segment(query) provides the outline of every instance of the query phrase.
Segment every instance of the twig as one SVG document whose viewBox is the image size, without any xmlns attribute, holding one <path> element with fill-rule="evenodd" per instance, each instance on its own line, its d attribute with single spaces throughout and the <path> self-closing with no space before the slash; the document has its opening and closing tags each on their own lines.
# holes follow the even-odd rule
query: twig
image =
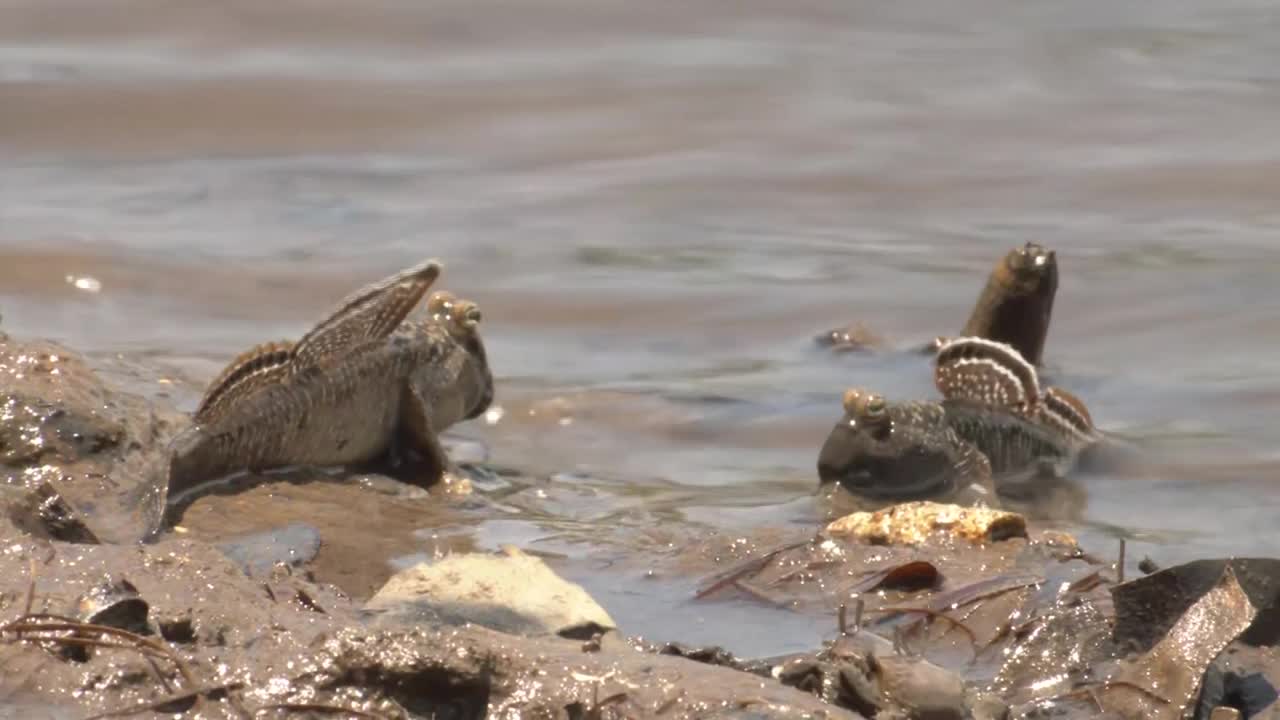
<svg viewBox="0 0 1280 720">
<path fill-rule="evenodd" d="M 1045 615 L 1036 614 L 1024 622 L 1016 626 L 1009 622 L 1003 623 L 993 637 L 979 649 L 975 653 L 973 661 L 977 660 L 1000 641 L 1008 637 L 1019 638 L 1025 634 L 1034 625 L 1046 619 Z"/>
<path fill-rule="evenodd" d="M 658 716 L 663 715 L 672 709 L 684 695 L 685 691 L 681 688 L 675 688 L 678 692 L 666 698 L 653 713 Z"/>
<path fill-rule="evenodd" d="M 976 633 L 964 623 L 942 612 L 928 608 L 896 607 L 884 607 L 871 610 L 871 612 L 888 614 L 903 613 L 912 613 L 925 615 L 929 617 L 946 620 L 949 624 L 964 631 L 971 643 L 976 649 L 977 643 Z"/>
<path fill-rule="evenodd" d="M 168 658 L 150 649 L 128 644 L 114 642 L 100 638 L 58 635 L 45 637 L 39 636 L 24 636 L 19 639 L 23 641 L 37 643 L 56 643 L 60 644 L 87 647 L 98 647 L 116 649 L 136 650 L 145 657 L 157 657 Z"/>
<path fill-rule="evenodd" d="M 905 635 L 900 625 L 893 628 L 893 638 L 892 638 L 894 653 L 900 655 L 909 655 Z"/>
<path fill-rule="evenodd" d="M 332 705 L 313 703 L 279 703 L 261 707 L 253 712 L 253 716 L 257 717 L 263 713 L 283 710 L 301 712 L 317 712 L 333 714 L 347 714 L 357 718 L 362 718 L 368 720 L 390 720 L 387 716 L 372 712 Z"/>
<path fill-rule="evenodd" d="M 1119 541 L 1119 555 L 1117 563 L 1117 583 L 1124 583 L 1125 572 L 1126 550 L 1126 540 L 1122 536 Z"/>
<path fill-rule="evenodd" d="M 25 602 L 23 615 L 29 615 L 33 606 L 36 583 L 37 565 L 34 556 L 30 558 L 30 581 Z"/>
<path fill-rule="evenodd" d="M 1101 699 L 1097 693 L 1095 688 L 1088 688 L 1087 691 L 1088 695 L 1093 702 L 1096 710 L 1100 715 L 1106 712 L 1105 708 L 1102 703 Z"/>
<path fill-rule="evenodd" d="M 793 543 L 773 550 L 759 557 L 750 559 L 741 563 L 695 594 L 695 600 L 701 600 L 730 585 L 735 585 L 737 581 L 749 575 L 757 574 L 770 564 L 778 555 L 793 549 L 809 544 L 812 540 Z"/>
<path fill-rule="evenodd" d="M 147 662 L 152 672 L 153 677 L 159 682 L 167 693 L 173 693 L 174 689 L 169 681 L 164 676 L 159 667 L 152 656 L 144 653 L 143 656 Z"/>
<path fill-rule="evenodd" d="M 852 633 L 857 633 L 861 628 L 863 615 L 865 607 L 865 602 L 861 597 L 854 599 L 854 616 L 853 620 Z M 848 623 L 848 605 L 842 603 L 838 609 L 838 628 L 841 635 L 844 636 L 851 634 Z"/>
<path fill-rule="evenodd" d="M 140 648 L 147 648 L 161 654 L 175 665 L 187 685 L 192 687 L 196 686 L 195 678 L 189 667 L 173 649 L 164 644 L 129 631 L 109 626 L 86 623 L 62 616 L 41 613 L 28 615 L 11 622 L 0 625 L 0 634 L 11 632 L 19 635 L 19 639 L 29 639 L 24 637 L 22 633 L 67 631 L 76 632 L 91 632 L 129 640 Z M 53 622 L 29 622 L 32 620 L 48 620 Z M 55 638 L 35 638 L 42 640 L 55 640 Z"/>
<path fill-rule="evenodd" d="M 786 603 L 771 597 L 763 591 L 748 583 L 748 581 L 743 579 L 739 579 L 732 582 L 732 586 L 757 600 L 776 607 L 783 608 L 787 607 Z"/>
<path fill-rule="evenodd" d="M 236 689 L 243 687 L 243 683 L 235 682 L 218 685 L 201 687 L 183 691 L 152 701 L 125 708 L 106 711 L 84 718 L 84 720 L 99 720 L 112 717 L 124 717 L 152 711 L 159 712 L 164 706 L 216 692 Z"/>
<path fill-rule="evenodd" d="M 833 567 L 840 565 L 841 561 L 828 560 L 830 561 L 814 561 L 807 563 L 803 566 L 790 571 L 780 576 L 771 582 L 770 585 L 778 585 L 792 580 L 812 570 Z"/>
<path fill-rule="evenodd" d="M 1112 680 L 1080 688 L 1055 696 L 1045 699 L 1049 702 L 1064 699 L 1080 699 L 1084 697 L 1090 698 L 1100 710 L 1104 710 L 1097 694 L 1097 690 L 1108 691 L 1114 688 L 1123 688 L 1135 691 L 1151 700 L 1163 705 L 1171 704 L 1170 700 L 1149 689 L 1131 681 L 1123 680 Z"/>
</svg>

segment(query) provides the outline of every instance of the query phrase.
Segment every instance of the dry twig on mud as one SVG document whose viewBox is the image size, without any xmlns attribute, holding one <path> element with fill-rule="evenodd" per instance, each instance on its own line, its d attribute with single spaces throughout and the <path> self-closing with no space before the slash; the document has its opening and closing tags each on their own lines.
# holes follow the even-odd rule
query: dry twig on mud
<svg viewBox="0 0 1280 720">
<path fill-rule="evenodd" d="M 113 717 L 125 717 L 150 712 L 166 712 L 165 708 L 170 705 L 216 693 L 239 689 L 244 686 L 240 683 L 228 683 L 219 685 L 199 687 L 184 691 L 180 691 L 158 699 L 119 709 L 106 711 L 89 716 L 83 720 L 100 720 Z"/>
<path fill-rule="evenodd" d="M 921 614 L 934 619 L 941 619 L 947 621 L 950 625 L 963 631 L 976 649 L 978 643 L 976 633 L 963 622 L 950 616 L 943 612 L 929 608 L 907 607 L 884 607 L 870 610 L 868 612 L 888 614 Z"/>
<path fill-rule="evenodd" d="M 0 625 L 0 643 L 16 644 L 20 643 L 49 644 L 64 647 L 93 647 L 135 651 L 148 663 L 153 675 L 164 689 L 165 696 L 128 707 L 104 711 L 89 716 L 84 720 L 101 720 L 105 718 L 122 717 L 152 712 L 173 712 L 167 707 L 190 701 L 199 702 L 204 697 L 221 693 L 233 700 L 233 705 L 245 716 L 256 717 L 275 711 L 313 712 L 347 716 L 368 720 L 388 720 L 384 715 L 356 709 L 318 703 L 283 703 L 264 706 L 249 713 L 229 692 L 244 689 L 244 683 L 231 682 L 214 685 L 201 685 L 189 665 L 167 642 L 120 628 L 92 623 L 57 614 L 32 612 L 35 597 L 37 565 L 32 559 L 31 580 L 25 599 L 23 613 L 18 617 Z M 185 688 L 176 692 L 155 663 L 156 659 L 170 662 L 182 679 Z"/>
<path fill-rule="evenodd" d="M 194 675 L 184 660 L 165 643 L 120 628 L 83 622 L 69 617 L 44 613 L 24 615 L 13 621 L 0 625 L 0 639 L 11 632 L 17 641 L 47 642 L 74 645 L 92 645 L 135 650 L 145 654 L 154 654 L 173 663 L 189 687 L 197 686 Z M 103 636 L 123 641 L 116 643 L 105 640 Z M 75 633 L 71 635 L 60 634 L 48 635 L 44 633 L 68 633 Z"/>
<path fill-rule="evenodd" d="M 812 540 L 792 543 L 774 549 L 760 556 L 747 559 L 724 573 L 705 587 L 697 591 L 695 595 L 695 600 L 701 600 L 727 587 L 737 585 L 739 581 L 757 575 L 773 561 L 778 556 L 790 550 L 809 544 Z"/>
<path fill-rule="evenodd" d="M 252 712 L 255 718 L 267 713 L 284 711 L 293 712 L 313 712 L 338 715 L 347 715 L 364 720 L 389 720 L 386 716 L 382 714 L 339 706 L 314 703 L 278 703 L 261 707 Z"/>
<path fill-rule="evenodd" d="M 1125 689 L 1133 691 L 1161 705 L 1167 705 L 1172 704 L 1170 700 L 1150 689 L 1133 682 L 1125 680 L 1111 680 L 1080 688 L 1055 696 L 1043 699 L 1044 702 L 1052 702 L 1067 699 L 1090 699 L 1102 711 L 1106 711 L 1096 693 L 1100 690 L 1104 692 L 1116 689 Z"/>
</svg>

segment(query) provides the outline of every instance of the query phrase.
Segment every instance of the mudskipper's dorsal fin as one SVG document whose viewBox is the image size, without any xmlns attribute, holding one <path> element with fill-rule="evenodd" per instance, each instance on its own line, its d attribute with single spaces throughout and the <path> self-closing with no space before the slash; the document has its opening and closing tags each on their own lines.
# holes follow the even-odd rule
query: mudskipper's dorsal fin
<svg viewBox="0 0 1280 720">
<path fill-rule="evenodd" d="M 208 387 L 194 414 L 196 423 L 208 423 L 220 416 L 225 409 L 256 393 L 263 388 L 283 380 L 290 374 L 294 345 L 286 340 L 258 345 L 236 357 Z"/>
<path fill-rule="evenodd" d="M 946 341 L 938 351 L 935 361 L 935 384 L 946 400 L 967 400 L 1029 414 L 1036 410 L 1041 400 L 1037 371 L 1010 345 L 975 337 L 963 337 Z"/>
<path fill-rule="evenodd" d="M 1039 413 L 1044 422 L 1057 428 L 1077 441 L 1086 442 L 1093 440 L 1097 433 L 1088 409 L 1078 397 L 1066 390 L 1051 386 L 1045 391 Z"/>
<path fill-rule="evenodd" d="M 300 369 L 323 365 L 373 341 L 387 337 L 399 326 L 418 303 L 441 272 L 442 266 L 437 260 L 429 260 L 358 290 L 343 300 L 331 314 L 300 339 L 294 347 L 294 364 Z"/>
</svg>

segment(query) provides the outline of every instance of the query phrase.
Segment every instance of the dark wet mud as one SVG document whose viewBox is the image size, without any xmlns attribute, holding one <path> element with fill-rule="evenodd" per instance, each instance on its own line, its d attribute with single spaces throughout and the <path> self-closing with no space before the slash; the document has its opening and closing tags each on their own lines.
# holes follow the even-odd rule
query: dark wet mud
<svg viewBox="0 0 1280 720">
<path fill-rule="evenodd" d="M 1280 565 L 1270 560 L 1190 563 L 1123 582 L 1125 563 L 1093 556 L 1068 534 L 1011 515 L 975 535 L 945 523 L 913 532 L 849 536 L 851 524 L 800 523 L 743 534 L 663 535 L 633 517 L 660 517 L 662 504 L 594 508 L 618 519 L 613 534 L 592 544 L 598 572 L 626 580 L 621 593 L 600 594 L 605 604 L 660 583 L 685 584 L 685 598 L 653 613 L 650 628 L 608 617 L 571 636 L 510 634 L 469 618 L 504 617 L 521 609 L 423 615 L 382 592 L 393 566 L 369 558 L 398 557 L 400 565 L 484 549 L 477 525 L 519 511 L 548 514 L 562 502 L 590 510 L 589 478 L 555 478 L 557 487 L 581 479 L 578 496 L 490 464 L 474 444 L 450 443 L 475 483 L 469 494 L 430 492 L 377 474 L 303 469 L 237 477 L 186 503 L 159 535 L 146 502 L 168 475 L 151 471 L 187 420 L 165 405 L 112 386 L 69 347 L 8 337 L 3 340 L 5 423 L 0 654 L 6 668 L 4 702 L 37 704 L 68 715 L 176 713 L 193 717 L 306 716 L 348 712 L 364 717 L 850 717 L 901 718 L 1181 717 L 1184 711 L 1233 708 L 1251 718 L 1275 710 L 1269 654 L 1278 636 Z M 768 615 L 820 618 L 827 627 L 789 639 L 789 653 L 746 656 L 679 629 L 692 613 L 732 615 L 734 605 Z M 584 541 L 568 522 L 557 544 L 505 536 L 575 576 L 566 559 Z M 541 590 L 527 583 L 483 600 L 501 606 Z M 270 517 L 306 506 L 306 518 L 273 526 Z"/>
</svg>

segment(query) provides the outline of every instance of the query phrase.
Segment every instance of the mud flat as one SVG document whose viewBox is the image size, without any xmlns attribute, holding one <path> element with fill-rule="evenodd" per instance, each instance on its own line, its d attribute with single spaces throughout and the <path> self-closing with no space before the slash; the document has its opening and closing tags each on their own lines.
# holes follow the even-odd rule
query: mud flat
<svg viewBox="0 0 1280 720">
<path fill-rule="evenodd" d="M 640 639 L 536 559 L 508 549 L 520 572 L 501 571 L 501 558 L 466 562 L 471 546 L 444 541 L 440 553 L 453 553 L 433 581 L 431 563 L 396 574 L 363 570 L 362 542 L 380 559 L 393 553 L 399 539 L 378 536 L 377 527 L 338 532 L 324 519 L 297 517 L 271 526 L 252 520 L 254 509 L 299 497 L 299 492 L 349 508 L 346 517 L 422 512 L 423 522 L 461 527 L 490 511 L 483 488 L 471 499 L 452 499 L 401 490 L 384 477 L 308 474 L 243 480 L 188 508 L 181 529 L 155 533 L 158 509 L 153 502 L 167 441 L 187 422 L 164 402 L 109 387 L 74 350 L 46 342 L 0 340 L 0 476 L 5 514 L 0 520 L 0 710 L 28 717 L 758 717 L 1003 718 L 1003 717 L 1273 717 L 1280 674 L 1276 641 L 1280 560 L 1203 560 L 1124 580 L 1116 576 L 1114 549 L 1092 555 L 1069 536 L 1037 528 L 1016 514 L 967 514 L 950 505 L 909 504 L 771 538 L 768 549 L 702 539 L 665 560 L 675 572 L 697 573 L 715 563 L 690 603 L 760 603 L 830 617 L 830 641 L 807 652 L 772 658 L 740 658 L 724 649 L 681 645 L 676 627 L 669 636 Z M 475 590 L 440 598 L 439 573 Z M 222 522 L 224 538 L 198 530 Z"/>
</svg>

